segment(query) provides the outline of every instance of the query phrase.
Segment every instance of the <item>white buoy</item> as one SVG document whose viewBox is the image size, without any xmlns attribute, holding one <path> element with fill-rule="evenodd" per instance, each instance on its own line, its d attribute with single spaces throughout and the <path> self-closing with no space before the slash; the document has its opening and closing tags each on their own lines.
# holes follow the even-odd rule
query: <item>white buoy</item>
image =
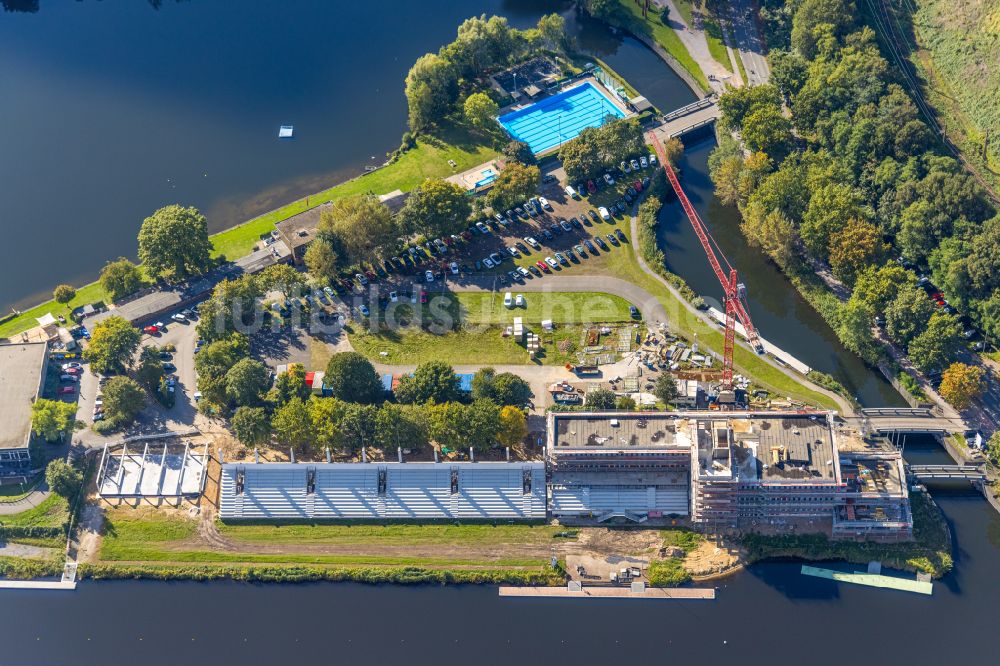
<svg viewBox="0 0 1000 666">
<path fill-rule="evenodd" d="M 279 138 L 291 138 L 293 135 L 294 127 L 289 125 L 284 125 L 279 128 Z"/>
</svg>

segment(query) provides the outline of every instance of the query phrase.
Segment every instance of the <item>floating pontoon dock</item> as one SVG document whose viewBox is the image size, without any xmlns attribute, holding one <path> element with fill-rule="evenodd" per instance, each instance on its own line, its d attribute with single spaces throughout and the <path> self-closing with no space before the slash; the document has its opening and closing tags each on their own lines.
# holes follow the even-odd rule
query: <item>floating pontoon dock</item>
<svg viewBox="0 0 1000 666">
<path fill-rule="evenodd" d="M 836 581 L 868 586 L 893 589 L 928 595 L 932 595 L 932 582 L 924 581 L 861 572 L 849 573 L 803 565 L 801 569 L 802 574 Z"/>
<path fill-rule="evenodd" d="M 559 598 L 614 598 L 637 599 L 715 599 L 715 588 L 651 588 L 647 587 L 641 592 L 633 592 L 631 588 L 625 587 L 583 587 L 579 589 L 570 589 L 566 587 L 513 587 L 502 586 L 498 589 L 500 597 L 536 597 Z"/>
</svg>

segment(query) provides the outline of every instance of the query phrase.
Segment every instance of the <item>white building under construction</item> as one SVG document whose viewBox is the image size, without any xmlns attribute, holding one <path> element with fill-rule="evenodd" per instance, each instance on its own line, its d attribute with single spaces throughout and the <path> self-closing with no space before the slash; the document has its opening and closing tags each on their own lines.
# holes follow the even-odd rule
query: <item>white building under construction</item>
<svg viewBox="0 0 1000 666">
<path fill-rule="evenodd" d="M 897 451 L 867 451 L 834 427 L 832 413 L 796 414 L 777 412 L 689 412 L 649 413 L 550 413 L 548 427 L 549 494 L 552 517 L 605 520 L 623 518 L 637 522 L 664 517 L 686 517 L 712 531 L 778 529 L 829 532 L 832 536 L 895 540 L 912 538 L 912 524 L 902 459 Z"/>
</svg>

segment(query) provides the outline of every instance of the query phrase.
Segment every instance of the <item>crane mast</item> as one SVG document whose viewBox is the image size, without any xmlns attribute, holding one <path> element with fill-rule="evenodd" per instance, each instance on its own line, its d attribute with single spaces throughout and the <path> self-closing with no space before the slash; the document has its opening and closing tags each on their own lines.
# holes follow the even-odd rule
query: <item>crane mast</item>
<svg viewBox="0 0 1000 666">
<path fill-rule="evenodd" d="M 748 342 L 758 353 L 762 353 L 763 347 L 756 329 L 753 324 L 744 303 L 746 286 L 739 282 L 736 270 L 725 258 L 727 271 L 719 260 L 717 256 L 707 229 L 683 190 L 676 174 L 666 157 L 665 150 L 660 140 L 650 131 L 649 138 L 665 171 L 666 175 L 700 242 L 707 258 L 723 290 L 724 296 L 726 321 L 722 384 L 724 389 L 733 389 L 733 357 L 735 345 L 735 323 L 737 318 L 744 327 Z"/>
</svg>

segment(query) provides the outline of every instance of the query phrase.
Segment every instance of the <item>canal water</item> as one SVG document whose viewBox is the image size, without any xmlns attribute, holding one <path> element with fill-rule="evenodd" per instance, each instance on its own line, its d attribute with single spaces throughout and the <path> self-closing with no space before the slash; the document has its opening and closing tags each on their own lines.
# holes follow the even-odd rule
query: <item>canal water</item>
<svg viewBox="0 0 1000 666">
<path fill-rule="evenodd" d="M 662 109 L 680 106 L 694 97 L 647 49 L 575 14 L 568 2 L 499 1 L 406 3 L 286 2 L 263 0 L 239 5 L 203 0 L 179 3 L 77 3 L 41 0 L 38 13 L 0 13 L 0 227 L 18 246 L 0 265 L 0 306 L 34 299 L 27 285 L 45 286 L 92 277 L 103 260 L 135 251 L 135 232 L 143 216 L 159 205 L 179 200 L 203 208 L 215 230 L 353 173 L 394 147 L 406 123 L 401 81 L 414 57 L 450 39 L 460 19 L 479 12 L 503 13 L 522 26 L 553 9 L 565 12 L 582 46 L 605 60 Z M 847 586 L 799 575 L 797 563 L 763 563 L 718 583 L 718 599 L 711 602 L 599 601 L 500 599 L 494 587 L 414 587 L 317 584 L 255 585 L 231 583 L 83 582 L 76 592 L 2 591 L 4 615 L 0 628 L 0 664 L 106 663 L 112 660 L 149 664 L 415 663 L 422 664 L 598 663 L 739 660 L 748 664 L 936 663 L 987 660 L 992 648 L 992 618 L 999 593 L 1000 518 L 967 486 L 933 489 L 954 531 L 956 571 L 937 584 L 933 597 Z M 761 255 L 743 244 L 735 212 L 717 204 L 706 176 L 711 140 L 688 147 L 684 185 L 720 244 L 750 286 L 750 311 L 766 336 L 812 366 L 835 375 L 869 404 L 897 404 L 878 377 L 840 347 L 825 324 Z M 681 211 L 673 204 L 664 208 L 661 235 L 669 267 L 708 297 L 719 290 Z M 904 452 L 914 462 L 944 462 L 948 458 L 933 441 L 911 437 Z M 296 124 L 296 140 L 277 142 L 277 125 Z"/>
</svg>

